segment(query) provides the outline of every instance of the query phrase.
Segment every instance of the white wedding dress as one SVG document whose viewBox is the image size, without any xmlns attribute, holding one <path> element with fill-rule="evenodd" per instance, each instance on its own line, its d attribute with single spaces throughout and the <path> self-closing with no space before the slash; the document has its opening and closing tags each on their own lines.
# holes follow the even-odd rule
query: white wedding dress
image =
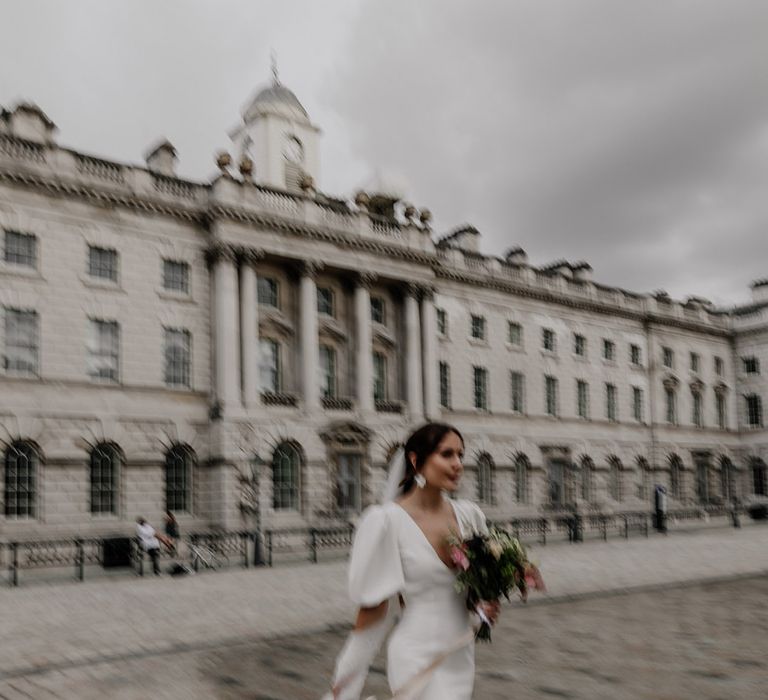
<svg viewBox="0 0 768 700">
<path fill-rule="evenodd" d="M 401 617 L 389 639 L 387 658 L 387 672 L 390 688 L 395 692 L 429 666 L 435 658 L 453 646 L 471 631 L 471 622 L 464 595 L 455 591 L 455 574 L 440 558 L 418 525 L 399 504 L 393 502 L 378 506 L 372 506 L 365 511 L 358 526 L 350 562 L 349 578 L 350 596 L 359 607 L 374 607 L 386 600 L 396 606 L 398 593 L 404 597 L 405 605 Z M 474 642 L 470 642 L 449 655 L 434 671 L 418 700 L 471 700 L 474 681 Z M 486 532 L 485 516 L 479 508 L 468 500 L 451 501 L 463 538 L 470 537 L 473 533 Z"/>
</svg>

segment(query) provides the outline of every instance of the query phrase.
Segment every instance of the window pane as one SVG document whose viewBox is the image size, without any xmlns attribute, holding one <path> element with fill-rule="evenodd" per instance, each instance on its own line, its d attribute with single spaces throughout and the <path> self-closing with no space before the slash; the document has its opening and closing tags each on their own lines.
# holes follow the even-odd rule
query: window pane
<svg viewBox="0 0 768 700">
<path fill-rule="evenodd" d="M 193 461 L 193 454 L 188 448 L 177 446 L 168 451 L 166 456 L 165 473 L 165 486 L 166 510 L 187 512 L 191 512 L 191 472 Z"/>
<path fill-rule="evenodd" d="M 380 297 L 371 297 L 371 320 L 376 323 L 383 324 L 385 323 L 385 307 L 384 300 Z"/>
<path fill-rule="evenodd" d="M 509 322 L 508 329 L 508 343 L 518 346 L 522 344 L 522 326 L 518 323 L 513 322 Z"/>
<path fill-rule="evenodd" d="M 38 460 L 37 453 L 31 444 L 23 442 L 15 442 L 8 447 L 5 454 L 4 499 L 4 510 L 5 516 L 10 518 L 23 517 L 36 517 L 36 500 L 37 496 L 36 483 Z"/>
<path fill-rule="evenodd" d="M 317 310 L 319 314 L 321 314 L 333 317 L 334 315 L 334 297 L 333 292 L 330 288 L 318 287 L 317 290 Z"/>
<path fill-rule="evenodd" d="M 277 510 L 297 510 L 299 505 L 299 480 L 300 458 L 298 452 L 292 444 L 282 444 L 275 451 L 273 458 L 273 507 Z"/>
<path fill-rule="evenodd" d="M 189 332 L 184 330 L 165 329 L 165 383 L 171 386 L 190 386 L 190 349 L 191 341 Z"/>
<path fill-rule="evenodd" d="M 189 265 L 183 262 L 163 260 L 163 287 L 168 290 L 189 293 Z"/>
<path fill-rule="evenodd" d="M 38 374 L 38 317 L 36 311 L 25 311 L 6 308 L 5 313 L 5 341 L 4 366 L 6 370 L 23 374 Z"/>
<path fill-rule="evenodd" d="M 260 340 L 259 367 L 260 384 L 262 392 L 273 393 L 278 393 L 281 391 L 280 358 L 280 350 L 279 345 L 276 341 L 264 338 Z"/>
<path fill-rule="evenodd" d="M 257 289 L 258 303 L 262 305 L 271 307 L 278 308 L 278 284 L 276 280 L 269 278 L 259 276 L 257 280 Z"/>
<path fill-rule="evenodd" d="M 325 398 L 334 398 L 336 395 L 336 354 L 334 348 L 323 345 L 320 348 L 321 396 Z"/>
<path fill-rule="evenodd" d="M 442 407 L 446 408 L 450 408 L 450 370 L 448 364 L 445 362 L 440 362 L 439 365 L 440 389 L 440 402 Z"/>
<path fill-rule="evenodd" d="M 107 249 L 91 246 L 89 249 L 89 275 L 99 278 L 117 281 L 117 253 L 115 250 Z"/>
<path fill-rule="evenodd" d="M 524 378 L 521 372 L 511 372 L 510 376 L 511 380 L 511 407 L 514 412 L 520 413 L 524 413 Z"/>
<path fill-rule="evenodd" d="M 92 449 L 90 461 L 90 511 L 94 514 L 117 514 L 117 491 L 120 457 L 119 452 L 113 445 L 101 444 Z"/>
<path fill-rule="evenodd" d="M 36 263 L 36 237 L 33 235 L 25 234 L 13 231 L 5 231 L 5 245 L 4 258 L 6 263 L 31 267 L 35 267 Z"/>
<path fill-rule="evenodd" d="M 119 325 L 113 321 L 104 321 L 92 319 L 89 323 L 89 336 L 87 346 L 87 371 L 90 378 L 117 381 L 119 377 Z"/>
<path fill-rule="evenodd" d="M 386 357 L 381 353 L 373 353 L 373 360 L 374 382 L 374 401 L 384 401 L 387 397 L 387 380 Z"/>
</svg>

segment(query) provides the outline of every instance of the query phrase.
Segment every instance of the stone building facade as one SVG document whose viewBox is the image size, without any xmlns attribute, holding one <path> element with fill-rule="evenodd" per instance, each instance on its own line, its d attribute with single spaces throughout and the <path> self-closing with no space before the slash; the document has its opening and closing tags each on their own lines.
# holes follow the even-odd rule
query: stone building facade
<svg viewBox="0 0 768 700">
<path fill-rule="evenodd" d="M 52 121 L 34 104 L 21 104 L 0 114 L 0 345 L 4 357 L 0 373 L 0 538 L 129 532 L 137 514 L 157 523 L 167 508 L 175 511 L 183 529 L 298 526 L 347 520 L 377 498 L 389 457 L 412 428 L 430 418 L 455 423 L 467 439 L 464 495 L 478 500 L 492 518 L 571 507 L 629 510 L 648 507 L 654 484 L 667 485 L 674 503 L 715 503 L 765 495 L 768 446 L 761 401 L 768 393 L 768 282 L 754 282 L 752 305 L 720 310 L 704 299 L 673 300 L 662 293 L 638 294 L 593 282 L 590 265 L 563 261 L 537 269 L 518 248 L 499 258 L 479 253 L 479 232 L 469 225 L 437 238 L 428 215 L 385 191 L 360 192 L 351 200 L 330 197 L 319 190 L 319 132 L 294 94 L 276 80 L 249 103 L 232 135 L 232 153 L 218 156 L 219 174 L 209 182 L 189 182 L 175 175 L 175 148 L 165 141 L 148 153 L 145 166 L 126 165 L 59 146 Z"/>
</svg>

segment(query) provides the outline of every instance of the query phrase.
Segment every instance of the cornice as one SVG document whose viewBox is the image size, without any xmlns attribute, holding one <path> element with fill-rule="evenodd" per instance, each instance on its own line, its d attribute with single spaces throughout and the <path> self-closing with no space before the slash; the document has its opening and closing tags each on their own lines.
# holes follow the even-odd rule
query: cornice
<svg viewBox="0 0 768 700">
<path fill-rule="evenodd" d="M 733 331 L 726 329 L 715 328 L 707 325 L 679 319 L 672 319 L 655 315 L 647 312 L 641 312 L 604 305 L 588 300 L 584 300 L 564 295 L 558 295 L 548 291 L 518 284 L 496 278 L 481 278 L 442 266 L 433 267 L 436 277 L 473 286 L 477 286 L 523 297 L 585 311 L 620 317 L 641 322 L 650 322 L 658 325 L 725 337 L 732 337 Z"/>
<path fill-rule="evenodd" d="M 121 206 L 127 209 L 144 213 L 159 214 L 193 223 L 202 223 L 201 210 L 197 207 L 170 204 L 151 197 L 143 197 L 132 194 L 122 194 L 107 189 L 42 177 L 28 173 L 14 172 L 0 169 L 0 182 L 4 182 L 38 189 L 54 196 L 67 196 L 80 198 L 98 206 L 110 205 Z"/>
</svg>

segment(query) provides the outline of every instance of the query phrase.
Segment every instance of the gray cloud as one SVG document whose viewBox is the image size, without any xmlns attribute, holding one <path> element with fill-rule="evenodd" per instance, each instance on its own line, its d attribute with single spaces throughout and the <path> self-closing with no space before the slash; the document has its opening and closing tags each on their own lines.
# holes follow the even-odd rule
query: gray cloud
<svg viewBox="0 0 768 700">
<path fill-rule="evenodd" d="M 168 136 L 180 151 L 182 173 L 201 178 L 212 173 L 212 152 L 227 145 L 226 133 L 249 95 L 268 79 L 269 50 L 278 49 L 282 75 L 323 129 L 323 187 L 334 193 L 349 194 L 379 168 L 405 176 L 413 202 L 432 209 L 442 230 L 468 220 L 482 230 L 484 251 L 498 254 L 511 245 L 523 245 L 535 263 L 562 257 L 589 260 L 599 281 L 641 291 L 665 288 L 678 297 L 696 293 L 727 304 L 745 299 L 748 280 L 768 275 L 768 90 L 768 4 L 757 0 L 666 0 L 662 2 L 618 2 L 614 0 L 485 0 L 481 3 L 452 0 L 346 0 L 186 1 L 105 3 L 94 0 L 5 2 L 0 40 L 0 105 L 22 97 L 37 101 L 60 126 L 62 143 L 115 158 L 137 162 L 145 148 L 160 136 Z"/>
</svg>

